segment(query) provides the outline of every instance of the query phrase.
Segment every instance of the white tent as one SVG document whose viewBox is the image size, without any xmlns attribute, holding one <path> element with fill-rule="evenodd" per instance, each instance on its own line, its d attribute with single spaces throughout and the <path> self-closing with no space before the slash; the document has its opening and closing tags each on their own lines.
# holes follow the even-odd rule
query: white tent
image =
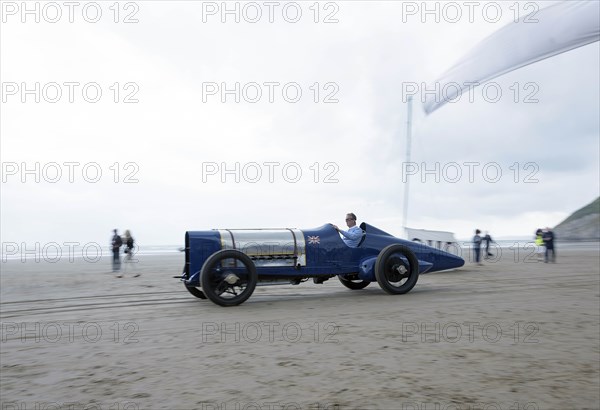
<svg viewBox="0 0 600 410">
<path fill-rule="evenodd" d="M 457 242 L 452 232 L 420 229 L 405 228 L 406 234 L 406 238 L 411 241 L 415 241 L 443 250 L 447 250 L 450 245 L 456 245 Z"/>
</svg>

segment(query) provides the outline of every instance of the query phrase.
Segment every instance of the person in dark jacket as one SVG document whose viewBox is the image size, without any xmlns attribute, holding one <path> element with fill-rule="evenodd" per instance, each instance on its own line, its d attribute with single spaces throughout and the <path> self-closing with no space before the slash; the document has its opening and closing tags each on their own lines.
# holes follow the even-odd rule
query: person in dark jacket
<svg viewBox="0 0 600 410">
<path fill-rule="evenodd" d="M 551 262 L 555 264 L 556 256 L 554 246 L 554 238 L 555 240 L 554 234 L 548 226 L 542 233 L 542 238 L 546 249 L 545 254 L 545 263 Z M 550 255 L 551 252 L 551 257 Z"/>
<path fill-rule="evenodd" d="M 475 234 L 473 238 L 473 247 L 475 259 L 475 263 L 479 264 L 477 265 L 482 265 L 481 260 L 480 262 L 481 246 L 482 239 L 480 235 L 481 231 L 478 229 L 476 229 Z"/>
<path fill-rule="evenodd" d="M 120 270 L 120 249 L 123 244 L 122 238 L 118 233 L 117 229 L 113 229 L 113 235 L 111 241 L 111 246 L 113 255 L 112 266 L 113 272 L 116 272 Z"/>
<path fill-rule="evenodd" d="M 482 239 L 483 242 L 485 246 L 485 251 L 484 258 L 486 259 L 491 256 L 495 256 L 493 254 L 489 252 L 490 243 L 494 241 L 486 230 L 485 235 Z"/>
</svg>

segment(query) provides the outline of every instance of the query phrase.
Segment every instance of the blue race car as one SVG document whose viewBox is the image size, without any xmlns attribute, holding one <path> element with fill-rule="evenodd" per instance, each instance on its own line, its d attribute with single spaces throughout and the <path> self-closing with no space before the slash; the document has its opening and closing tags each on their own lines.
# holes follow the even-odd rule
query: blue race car
<svg viewBox="0 0 600 410">
<path fill-rule="evenodd" d="M 419 274 L 461 267 L 464 263 L 463 259 L 450 253 L 425 245 L 397 238 L 369 224 L 361 223 L 363 235 L 357 247 L 350 247 L 345 244 L 334 227 L 327 224 L 315 229 L 222 229 L 206 231 L 188 231 L 185 235 L 185 267 L 180 278 L 189 292 L 200 299 L 209 299 L 220 306 L 232 306 L 241 304 L 249 298 L 258 284 L 298 284 L 311 278 L 316 283 L 321 283 L 336 276 L 344 286 L 354 290 L 363 289 L 375 280 L 385 292 L 392 294 L 403 294 L 409 292 L 416 284 Z"/>
</svg>

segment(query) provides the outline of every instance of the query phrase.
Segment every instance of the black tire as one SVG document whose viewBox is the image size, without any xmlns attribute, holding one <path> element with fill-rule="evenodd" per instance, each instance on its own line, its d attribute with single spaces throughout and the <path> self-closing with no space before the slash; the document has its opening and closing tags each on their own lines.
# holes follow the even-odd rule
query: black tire
<svg viewBox="0 0 600 410">
<path fill-rule="evenodd" d="M 252 295 L 257 283 L 257 275 L 255 266 L 251 259 L 245 254 L 237 250 L 222 250 L 213 254 L 207 259 L 202 267 L 200 275 L 200 281 L 203 293 L 213 302 L 221 306 L 233 306 L 238 305 L 246 301 Z M 226 260 L 230 260 L 226 262 L 228 266 L 223 266 L 222 262 Z M 228 278 L 237 282 L 231 283 L 226 280 Z M 239 261 L 244 267 L 237 267 Z"/>
<path fill-rule="evenodd" d="M 203 299 L 207 299 L 206 295 L 198 288 L 190 286 L 185 286 L 186 289 L 193 295 L 198 298 Z"/>
<path fill-rule="evenodd" d="M 348 288 L 354 290 L 358 290 L 362 289 L 366 287 L 371 283 L 370 281 L 346 279 L 339 275 L 338 278 L 341 283 Z"/>
<path fill-rule="evenodd" d="M 403 294 L 408 292 L 414 287 L 418 280 L 419 268 L 417 259 L 414 253 L 407 246 L 396 244 L 388 246 L 381 251 L 378 256 L 375 265 L 375 274 L 377 281 L 382 289 L 390 294 Z M 405 257 L 404 261 L 401 257 Z"/>
</svg>

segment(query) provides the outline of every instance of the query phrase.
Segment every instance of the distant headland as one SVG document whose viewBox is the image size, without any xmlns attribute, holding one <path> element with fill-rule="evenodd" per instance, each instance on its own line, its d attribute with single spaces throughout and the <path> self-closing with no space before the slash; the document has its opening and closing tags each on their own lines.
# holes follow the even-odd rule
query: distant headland
<svg viewBox="0 0 600 410">
<path fill-rule="evenodd" d="M 576 211 L 554 228 L 554 232 L 558 241 L 600 241 L 600 197 L 591 203 Z"/>
</svg>

